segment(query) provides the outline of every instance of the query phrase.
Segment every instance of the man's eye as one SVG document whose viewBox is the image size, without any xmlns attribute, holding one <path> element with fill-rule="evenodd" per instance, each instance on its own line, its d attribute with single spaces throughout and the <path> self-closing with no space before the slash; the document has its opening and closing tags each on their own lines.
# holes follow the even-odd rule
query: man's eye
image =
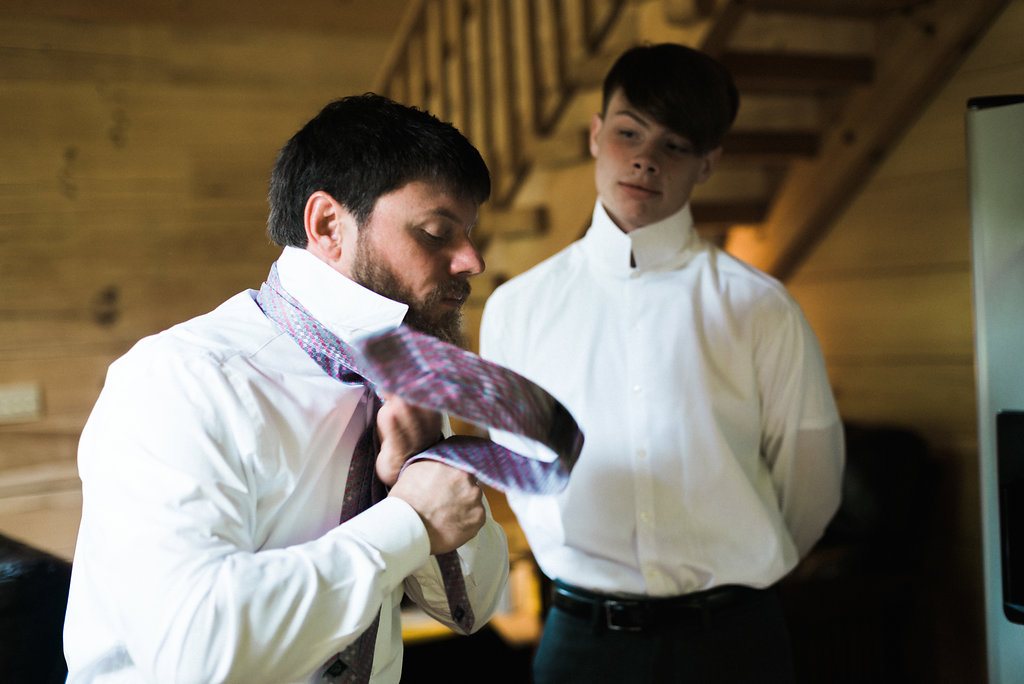
<svg viewBox="0 0 1024 684">
<path fill-rule="evenodd" d="M 440 245 L 446 242 L 447 238 L 445 236 L 436 234 L 425 229 L 420 229 L 419 234 L 424 243 L 435 245 Z"/>
<path fill-rule="evenodd" d="M 636 135 L 635 131 L 628 129 L 620 129 L 618 132 L 621 137 L 628 138 L 632 138 Z"/>
</svg>

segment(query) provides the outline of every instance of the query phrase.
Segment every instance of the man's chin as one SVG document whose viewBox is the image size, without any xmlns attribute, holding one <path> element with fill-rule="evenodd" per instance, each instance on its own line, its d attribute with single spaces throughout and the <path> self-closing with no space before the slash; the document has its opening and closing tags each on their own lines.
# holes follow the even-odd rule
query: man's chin
<svg viewBox="0 0 1024 684">
<path fill-rule="evenodd" d="M 465 349 L 466 342 L 463 330 L 463 318 L 461 309 L 449 310 L 434 318 L 429 319 L 411 309 L 406 318 L 406 323 L 414 329 Z"/>
<path fill-rule="evenodd" d="M 463 329 L 463 324 L 461 312 L 456 312 L 457 314 L 452 322 L 445 322 L 436 327 L 433 334 L 441 340 L 462 348 L 466 348 L 466 341 Z"/>
</svg>

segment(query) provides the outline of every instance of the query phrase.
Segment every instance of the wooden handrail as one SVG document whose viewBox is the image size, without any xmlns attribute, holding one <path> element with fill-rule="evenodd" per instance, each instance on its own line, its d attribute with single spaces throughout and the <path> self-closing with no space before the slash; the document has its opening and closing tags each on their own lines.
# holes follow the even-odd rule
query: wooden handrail
<svg viewBox="0 0 1024 684">
<path fill-rule="evenodd" d="M 577 88 L 572 76 L 572 65 L 597 53 L 628 0 L 417 0 L 410 7 L 385 61 L 375 91 L 409 105 L 420 107 L 457 126 L 479 148 L 492 173 L 492 205 L 497 208 L 509 206 L 530 165 L 535 142 L 551 131 Z"/>
</svg>

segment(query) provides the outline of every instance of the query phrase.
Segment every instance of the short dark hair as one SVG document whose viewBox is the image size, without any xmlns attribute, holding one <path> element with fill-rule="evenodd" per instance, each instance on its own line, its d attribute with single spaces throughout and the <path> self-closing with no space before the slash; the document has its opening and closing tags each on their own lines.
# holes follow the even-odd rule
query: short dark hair
<svg viewBox="0 0 1024 684">
<path fill-rule="evenodd" d="M 291 138 L 281 150 L 272 171 L 268 196 L 270 206 L 267 235 L 278 245 L 305 247 L 307 242 L 303 218 L 306 201 L 316 191 L 326 191 L 353 215 L 361 227 L 369 219 L 378 198 L 417 180 L 431 183 L 461 198 L 482 204 L 490 195 L 490 176 L 486 165 L 476 148 L 453 126 L 422 110 L 400 104 L 378 94 L 367 93 L 332 101 Z"/>
<path fill-rule="evenodd" d="M 675 43 L 634 46 L 620 56 L 606 76 L 603 87 L 602 117 L 606 112 L 609 102 L 617 90 L 621 89 L 626 99 L 635 107 L 666 127 L 687 138 L 694 146 L 696 152 L 703 154 L 717 148 L 735 119 L 739 105 L 739 96 L 731 75 L 723 65 L 706 53 Z"/>
</svg>

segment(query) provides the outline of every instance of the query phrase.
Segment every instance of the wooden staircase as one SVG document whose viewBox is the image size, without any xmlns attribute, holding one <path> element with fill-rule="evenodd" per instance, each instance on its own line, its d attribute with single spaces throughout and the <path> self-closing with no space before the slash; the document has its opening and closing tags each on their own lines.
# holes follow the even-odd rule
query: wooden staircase
<svg viewBox="0 0 1024 684">
<path fill-rule="evenodd" d="M 412 3 L 381 71 L 377 91 L 428 110 L 459 127 L 479 147 L 492 172 L 495 190 L 476 231 L 489 272 L 477 285 L 472 304 L 480 306 L 494 286 L 561 248 L 585 229 L 594 199 L 587 142 L 589 116 L 600 108 L 600 86 L 603 75 L 623 48 L 642 42 L 676 41 L 700 48 L 718 57 L 733 73 L 741 93 L 740 115 L 724 146 L 723 163 L 711 181 L 696 190 L 692 207 L 699 230 L 743 259 L 783 279 L 791 275 L 981 33 L 1006 4 L 1004 0 L 532 0 L 418 0 Z M 572 193 L 555 180 L 559 174 L 576 174 Z"/>
</svg>

